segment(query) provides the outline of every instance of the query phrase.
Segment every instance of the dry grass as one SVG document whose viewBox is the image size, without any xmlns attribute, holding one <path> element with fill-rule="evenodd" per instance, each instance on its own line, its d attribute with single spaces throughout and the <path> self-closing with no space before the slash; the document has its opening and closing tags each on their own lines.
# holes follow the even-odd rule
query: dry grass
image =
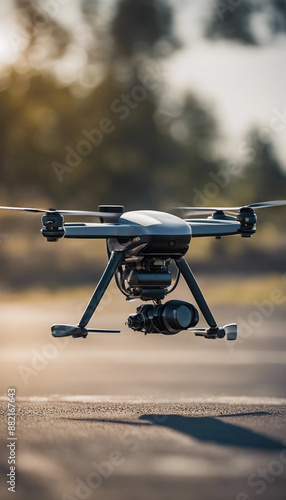
<svg viewBox="0 0 286 500">
<path fill-rule="evenodd" d="M 280 290 L 284 297 L 284 308 L 286 300 L 286 273 L 282 274 L 273 274 L 250 277 L 229 276 L 221 278 L 213 276 L 209 278 L 201 278 L 197 277 L 200 286 L 207 299 L 210 304 L 248 304 L 254 301 L 260 302 L 271 299 L 272 294 L 274 290 Z M 61 301 L 64 303 L 75 300 L 88 300 L 93 290 L 93 285 L 86 285 L 82 286 L 64 287 L 52 292 L 44 288 L 32 288 L 26 291 L 8 292 L 0 291 L 0 299 L 2 303 L 24 302 L 35 303 L 43 302 L 50 303 Z M 120 311 L 124 298 L 117 289 L 115 283 L 112 282 L 104 300 L 112 304 L 112 308 L 115 312 Z M 190 300 L 190 295 L 185 283 L 181 280 L 180 284 L 176 290 L 172 295 L 172 298 L 178 298 Z"/>
</svg>

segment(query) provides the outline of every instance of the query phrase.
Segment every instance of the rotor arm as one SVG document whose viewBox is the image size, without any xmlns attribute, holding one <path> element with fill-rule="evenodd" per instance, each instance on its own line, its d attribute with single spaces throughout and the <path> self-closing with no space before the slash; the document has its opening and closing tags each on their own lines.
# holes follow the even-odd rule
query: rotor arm
<svg viewBox="0 0 286 500">
<path fill-rule="evenodd" d="M 114 223 L 65 223 L 64 225 L 65 233 L 64 237 L 67 238 L 92 239 L 104 239 L 122 237 L 129 237 L 138 236 L 138 232 L 141 231 L 133 225 Z"/>
<path fill-rule="evenodd" d="M 206 219 L 189 219 L 184 221 L 191 227 L 192 233 L 192 238 L 197 237 L 208 237 L 206 236 L 215 237 L 219 237 L 229 235 L 241 234 L 241 225 L 239 221 L 233 220 L 225 220 L 213 219 L 210 218 Z"/>
</svg>

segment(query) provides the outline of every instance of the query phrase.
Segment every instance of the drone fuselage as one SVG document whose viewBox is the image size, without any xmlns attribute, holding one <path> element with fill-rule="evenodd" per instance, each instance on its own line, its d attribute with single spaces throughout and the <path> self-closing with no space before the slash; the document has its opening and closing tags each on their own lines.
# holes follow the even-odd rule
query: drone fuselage
<svg viewBox="0 0 286 500">
<path fill-rule="evenodd" d="M 168 213 L 149 210 L 130 211 L 125 213 L 123 205 L 100 205 L 97 211 L 84 211 L 28 208 L 0 206 L 0 210 L 8 210 L 42 213 L 42 234 L 49 242 L 55 242 L 62 238 L 106 239 L 109 261 L 78 325 L 54 325 L 51 330 L 54 337 L 70 336 L 79 337 L 86 337 L 89 332 L 96 333 L 103 330 L 85 328 L 86 327 L 114 276 L 119 289 L 128 300 L 152 301 L 153 305 L 145 304 L 138 307 L 136 313 L 129 316 L 127 324 L 132 330 L 153 333 L 173 334 L 183 330 L 193 331 L 197 335 L 210 339 L 223 338 L 226 334 L 228 340 L 235 340 L 237 333 L 237 324 L 232 324 L 219 328 L 191 271 L 184 258 L 192 238 L 203 237 L 214 237 L 218 239 L 224 236 L 237 235 L 248 238 L 256 232 L 256 219 L 255 209 L 286 205 L 286 199 L 252 204 L 238 207 L 178 207 L 190 216 L 211 214 L 209 218 L 197 219 L 184 219 Z M 183 277 L 209 327 L 201 329 L 194 329 L 199 319 L 196 307 L 184 301 L 172 300 L 162 304 L 162 300 L 170 293 L 174 291 L 179 281 L 180 275 Z M 65 223 L 64 215 L 85 217 L 90 216 L 99 218 L 100 222 L 92 223 L 79 222 L 75 223 Z M 177 275 L 172 286 L 172 276 L 169 268 L 172 260 L 177 268 Z M 224 214 L 238 210 L 237 216 Z"/>
<path fill-rule="evenodd" d="M 191 239 L 191 228 L 185 221 L 173 215 L 157 211 L 131 211 L 123 214 L 118 220 L 118 224 L 128 225 L 136 233 L 135 237 L 131 235 L 123 237 L 112 238 L 108 239 L 107 243 L 109 251 L 120 251 L 125 250 L 127 259 L 138 259 L 147 256 L 154 256 L 164 258 L 173 258 L 185 255 L 188 250 Z"/>
</svg>

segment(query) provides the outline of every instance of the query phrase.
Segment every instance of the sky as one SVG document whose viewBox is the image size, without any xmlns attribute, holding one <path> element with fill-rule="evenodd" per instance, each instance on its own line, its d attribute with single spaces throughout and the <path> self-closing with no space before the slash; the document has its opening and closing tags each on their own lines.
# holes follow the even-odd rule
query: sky
<svg viewBox="0 0 286 500">
<path fill-rule="evenodd" d="M 233 44 L 203 42 L 193 47 L 186 47 L 173 57 L 168 66 L 168 73 L 172 92 L 177 93 L 192 91 L 208 101 L 213 108 L 220 121 L 223 134 L 230 139 L 229 150 L 238 146 L 244 136 L 251 128 L 256 127 L 263 133 L 266 127 L 269 131 L 269 135 L 277 148 L 281 160 L 286 169 L 286 46 L 286 39 L 281 39 L 271 46 L 263 48 L 255 48 L 243 47 Z M 277 121 L 275 126 L 275 116 Z"/>
<path fill-rule="evenodd" d="M 210 0 L 200 0 L 193 2 L 187 2 L 183 0 L 172 0 L 176 14 L 176 30 L 182 42 L 182 49 L 174 54 L 168 64 L 167 70 L 172 93 L 191 91 L 209 102 L 218 117 L 223 134 L 229 140 L 224 142 L 228 154 L 237 155 L 244 137 L 247 132 L 255 126 L 261 131 L 261 136 L 267 136 L 266 129 L 270 130 L 269 136 L 276 146 L 278 157 L 286 170 L 286 36 L 277 37 L 275 41 L 259 46 L 245 46 L 235 42 L 217 41 L 208 41 L 203 37 L 202 28 L 204 20 L 208 14 L 210 4 Z"/>
<path fill-rule="evenodd" d="M 218 117 L 227 155 L 238 156 L 244 135 L 254 126 L 269 136 L 275 145 L 278 156 L 282 164 L 286 168 L 286 36 L 277 37 L 273 42 L 258 47 L 244 46 L 237 43 L 222 41 L 207 41 L 202 34 L 202 22 L 207 14 L 210 5 L 209 0 L 190 2 L 183 0 L 170 0 L 175 10 L 175 31 L 182 44 L 181 49 L 175 52 L 165 64 L 168 84 L 170 94 L 179 96 L 186 91 L 191 91 L 209 103 Z M 10 37 L 15 31 L 11 0 L 2 0 L 0 8 L 0 67 L 13 62 L 17 56 Z M 77 15 L 77 9 L 75 0 L 50 0 L 54 4 L 57 15 L 67 23 L 74 23 Z M 114 8 L 114 0 L 106 0 L 104 5 L 106 13 Z M 271 124 L 277 125 L 271 128 Z"/>
</svg>

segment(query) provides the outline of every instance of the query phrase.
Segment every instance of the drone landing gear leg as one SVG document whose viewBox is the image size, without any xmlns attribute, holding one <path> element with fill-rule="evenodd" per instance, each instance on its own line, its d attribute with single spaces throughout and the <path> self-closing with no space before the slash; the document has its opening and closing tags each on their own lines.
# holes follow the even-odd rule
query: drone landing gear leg
<svg viewBox="0 0 286 500">
<path fill-rule="evenodd" d="M 94 333 L 121 333 L 117 330 L 87 329 L 85 328 L 97 307 L 105 292 L 121 261 L 123 257 L 123 252 L 112 252 L 112 253 L 107 266 L 95 290 L 83 315 L 78 325 L 79 326 L 67 325 L 52 325 L 52 335 L 55 337 L 71 336 L 76 337 L 86 337 L 89 332 Z"/>
<path fill-rule="evenodd" d="M 85 327 L 88 323 L 104 294 L 121 261 L 123 256 L 123 252 L 112 252 L 110 259 L 106 268 L 95 290 L 85 311 L 79 323 L 79 327 Z"/>
<path fill-rule="evenodd" d="M 223 338 L 227 333 L 227 340 L 235 340 L 237 336 L 237 325 L 235 324 L 226 325 L 222 328 L 219 328 L 202 293 L 198 284 L 190 268 L 184 258 L 181 257 L 175 260 L 177 266 L 184 278 L 204 317 L 210 328 L 206 329 L 189 329 L 194 333 L 199 336 L 203 336 L 206 338 Z"/>
</svg>

